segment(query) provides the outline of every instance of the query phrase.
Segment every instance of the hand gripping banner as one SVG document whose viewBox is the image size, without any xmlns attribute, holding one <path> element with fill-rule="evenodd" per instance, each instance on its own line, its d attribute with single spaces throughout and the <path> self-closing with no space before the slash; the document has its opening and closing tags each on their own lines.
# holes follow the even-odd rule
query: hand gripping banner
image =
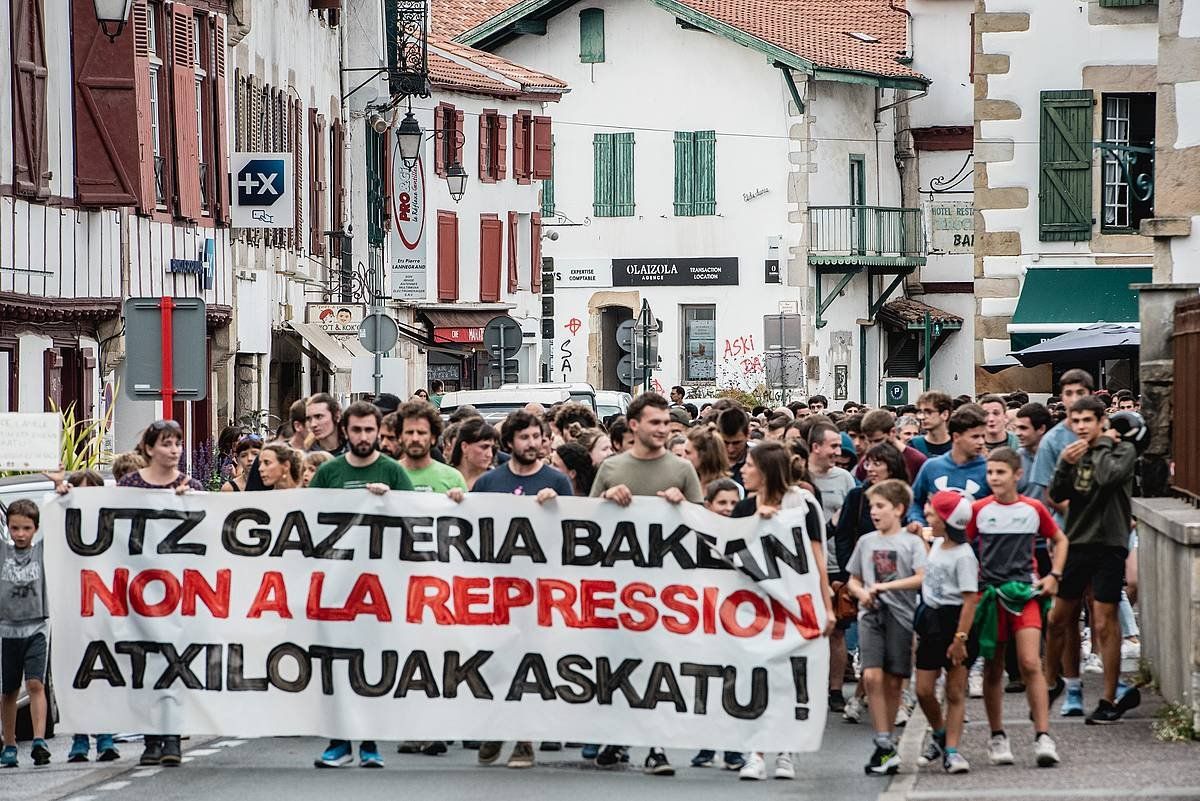
<svg viewBox="0 0 1200 801">
<path fill-rule="evenodd" d="M 51 606 L 53 680 L 65 730 L 261 736 L 305 735 L 400 740 L 468 739 L 581 741 L 674 747 L 800 751 L 818 749 L 825 719 L 828 646 L 817 570 L 802 514 L 788 511 L 770 520 L 722 518 L 696 506 L 640 497 L 626 508 L 604 501 L 564 497 L 541 505 L 531 498 L 477 493 L 458 503 L 439 495 L 394 492 L 380 498 L 362 490 L 293 490 L 247 494 L 187 494 L 119 488 L 80 489 L 43 505 L 42 520 Z"/>
</svg>

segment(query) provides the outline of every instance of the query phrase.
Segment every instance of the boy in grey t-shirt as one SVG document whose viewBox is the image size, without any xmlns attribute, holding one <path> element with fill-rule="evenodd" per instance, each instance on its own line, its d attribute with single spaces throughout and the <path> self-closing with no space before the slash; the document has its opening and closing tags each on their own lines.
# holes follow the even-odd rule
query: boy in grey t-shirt
<svg viewBox="0 0 1200 801">
<path fill-rule="evenodd" d="M 878 529 L 859 540 L 847 565 L 850 578 L 848 586 L 860 603 L 859 622 L 860 650 L 865 684 L 874 727 L 875 751 L 864 770 L 869 775 L 891 775 L 899 771 L 900 761 L 892 731 L 903 681 L 910 675 L 912 667 L 913 618 L 923 577 L 926 555 L 924 541 L 902 529 L 905 512 L 912 499 L 911 489 L 901 481 L 889 479 L 872 486 L 867 492 L 872 520 Z"/>
<path fill-rule="evenodd" d="M 47 706 L 44 684 L 47 672 L 47 655 L 48 611 L 41 541 L 33 542 L 39 523 L 40 514 L 36 504 L 26 498 L 11 502 L 7 509 L 7 525 L 13 544 L 0 541 L 0 707 L 0 718 L 3 722 L 3 747 L 0 751 L 0 768 L 16 768 L 18 764 L 15 730 L 18 695 L 23 679 L 29 694 L 34 737 L 31 753 L 35 765 L 47 765 L 51 755 L 45 741 Z"/>
</svg>

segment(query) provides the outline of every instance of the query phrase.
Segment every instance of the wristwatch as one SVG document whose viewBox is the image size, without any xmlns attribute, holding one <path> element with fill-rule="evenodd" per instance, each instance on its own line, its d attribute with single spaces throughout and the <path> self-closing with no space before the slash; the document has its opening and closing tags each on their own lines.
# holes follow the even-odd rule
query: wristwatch
<svg viewBox="0 0 1200 801">
<path fill-rule="evenodd" d="M 1063 576 L 1061 572 L 1051 570 L 1048 574 L 1049 576 L 1054 577 L 1057 581 L 1061 581 Z"/>
<path fill-rule="evenodd" d="M 955 639 L 965 642 L 968 640 L 969 636 L 968 632 L 957 631 L 955 634 Z"/>
</svg>

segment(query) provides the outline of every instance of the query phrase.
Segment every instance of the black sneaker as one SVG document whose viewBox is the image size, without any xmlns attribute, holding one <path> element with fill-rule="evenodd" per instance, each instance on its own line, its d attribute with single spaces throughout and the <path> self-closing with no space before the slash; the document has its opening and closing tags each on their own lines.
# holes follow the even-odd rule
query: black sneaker
<svg viewBox="0 0 1200 801">
<path fill-rule="evenodd" d="M 143 737 L 144 749 L 139 760 L 139 764 L 143 766 L 157 766 L 162 762 L 163 750 L 162 741 L 160 737 L 147 735 Z"/>
<path fill-rule="evenodd" d="M 1048 686 L 1048 692 L 1049 704 L 1052 705 L 1062 694 L 1066 688 L 1066 683 L 1063 677 L 1059 676 L 1054 685 Z"/>
<path fill-rule="evenodd" d="M 177 767 L 182 765 L 180 735 L 167 735 L 162 737 L 162 752 L 160 764 L 169 767 Z"/>
<path fill-rule="evenodd" d="M 840 714 L 844 712 L 846 706 L 846 702 L 843 694 L 841 690 L 830 690 L 828 696 L 828 707 L 830 712 L 836 714 Z"/>
<path fill-rule="evenodd" d="M 1026 685 L 1018 679 L 1014 679 L 1009 681 L 1005 686 L 1004 691 L 1007 694 L 1015 694 L 1024 693 L 1026 690 Z"/>
<path fill-rule="evenodd" d="M 1130 686 L 1122 695 L 1119 691 L 1115 707 L 1121 715 L 1139 706 L 1141 702 L 1140 690 L 1134 686 Z"/>
<path fill-rule="evenodd" d="M 448 750 L 445 741 L 432 741 L 426 744 L 424 748 L 422 748 L 421 753 L 430 756 L 437 756 L 447 753 Z"/>
<path fill-rule="evenodd" d="M 556 752 L 562 750 L 562 743 L 553 741 L 543 741 L 540 745 L 539 750 L 545 752 Z"/>
<path fill-rule="evenodd" d="M 628 761 L 628 752 L 627 747 L 615 745 L 605 745 L 597 755 L 594 762 L 600 767 L 611 767 L 623 762 Z"/>
<path fill-rule="evenodd" d="M 675 776 L 675 769 L 671 766 L 665 753 L 662 749 L 652 748 L 649 752 L 644 763 L 643 772 L 649 775 L 668 776 Z"/>
<path fill-rule="evenodd" d="M 918 766 L 923 767 L 932 764 L 936 764 L 943 759 L 945 752 L 945 735 L 939 736 L 935 734 L 931 734 L 925 748 L 917 762 Z"/>
<path fill-rule="evenodd" d="M 1089 725 L 1101 725 L 1112 724 L 1118 722 L 1123 714 L 1122 710 L 1118 709 L 1115 705 L 1105 699 L 1101 699 L 1096 707 L 1095 711 L 1086 717 L 1085 723 Z"/>
<path fill-rule="evenodd" d="M 901 759 L 895 747 L 883 748 L 877 746 L 869 762 L 864 767 L 865 775 L 893 775 L 897 773 L 901 764 Z"/>
<path fill-rule="evenodd" d="M 39 738 L 33 741 L 31 752 L 32 759 L 35 766 L 44 766 L 50 763 L 51 753 L 43 739 Z"/>
</svg>

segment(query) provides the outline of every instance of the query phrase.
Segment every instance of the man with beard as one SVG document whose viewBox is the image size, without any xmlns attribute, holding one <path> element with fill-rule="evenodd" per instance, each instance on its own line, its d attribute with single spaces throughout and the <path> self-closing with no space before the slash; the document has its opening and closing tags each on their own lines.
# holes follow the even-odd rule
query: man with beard
<svg viewBox="0 0 1200 801">
<path fill-rule="evenodd" d="M 381 416 L 379 410 L 371 403 L 360 401 L 349 405 L 344 415 L 347 451 L 342 455 L 321 465 L 309 483 L 309 488 L 350 489 L 365 489 L 376 495 L 384 495 L 390 490 L 412 490 L 413 486 L 404 470 L 396 461 L 377 450 Z M 348 740 L 330 740 L 328 747 L 314 763 L 317 768 L 338 768 L 353 762 L 352 745 Z M 360 767 L 383 768 L 383 760 L 374 740 L 360 743 Z"/>
<path fill-rule="evenodd" d="M 402 405 L 397 411 L 400 440 L 400 445 L 403 451 L 400 461 L 417 491 L 444 493 L 455 488 L 466 490 L 466 483 L 461 474 L 454 468 L 435 460 L 431 453 L 442 432 L 443 424 L 439 413 L 429 402 L 411 401 Z"/>
</svg>

